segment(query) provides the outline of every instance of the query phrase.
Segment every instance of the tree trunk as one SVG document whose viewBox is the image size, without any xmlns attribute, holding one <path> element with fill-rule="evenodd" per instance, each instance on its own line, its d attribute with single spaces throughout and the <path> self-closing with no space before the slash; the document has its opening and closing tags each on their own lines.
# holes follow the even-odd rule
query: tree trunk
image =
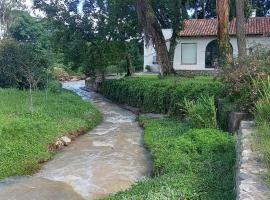
<svg viewBox="0 0 270 200">
<path fill-rule="evenodd" d="M 145 38 L 147 45 L 151 41 L 152 41 L 158 57 L 160 68 L 160 70 L 161 76 L 165 76 L 174 73 L 173 65 L 170 60 L 169 53 L 167 48 L 165 39 L 163 35 L 161 27 L 157 20 L 153 10 L 150 4 L 149 0 L 137 0 L 136 3 L 136 8 L 138 16 L 139 22 L 142 26 Z"/>
<path fill-rule="evenodd" d="M 223 67 L 227 66 L 231 61 L 232 57 L 231 53 L 231 49 L 229 35 L 229 0 L 216 0 L 217 9 L 218 27 L 218 36 L 219 50 L 219 54 L 220 62 L 222 63 Z"/>
<path fill-rule="evenodd" d="M 133 72 L 132 59 L 131 55 L 129 52 L 126 56 L 127 64 L 127 76 L 132 76 Z"/>
<path fill-rule="evenodd" d="M 32 83 L 30 83 L 29 86 L 30 86 L 29 90 L 30 104 L 30 112 L 32 115 L 34 111 L 33 108 L 33 103 L 32 90 Z"/>
<path fill-rule="evenodd" d="M 246 55 L 246 47 L 245 30 L 245 21 L 244 4 L 244 0 L 236 0 L 236 25 L 237 37 L 238 49 L 239 59 L 243 59 Z"/>
<path fill-rule="evenodd" d="M 177 44 L 177 40 L 178 36 L 176 31 L 174 29 L 172 35 L 172 36 L 170 40 L 169 56 L 170 60 L 170 61 L 172 64 L 173 66 L 174 59 L 175 51 Z"/>
<path fill-rule="evenodd" d="M 173 64 L 170 59 L 169 53 L 167 47 L 165 39 L 161 30 L 162 29 L 156 29 L 155 33 L 152 33 L 152 35 L 155 35 L 152 40 L 153 40 L 154 46 L 158 56 L 159 66 L 160 64 L 160 70 L 161 76 L 166 76 L 174 73 Z"/>
</svg>

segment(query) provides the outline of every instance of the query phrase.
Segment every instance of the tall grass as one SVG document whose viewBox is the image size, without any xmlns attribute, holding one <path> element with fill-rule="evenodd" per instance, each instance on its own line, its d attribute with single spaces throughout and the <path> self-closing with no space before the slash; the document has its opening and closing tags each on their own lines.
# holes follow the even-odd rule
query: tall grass
<svg viewBox="0 0 270 200">
<path fill-rule="evenodd" d="M 33 92 L 33 98 L 34 112 L 32 115 L 29 110 L 29 98 L 28 91 L 22 91 L 14 89 L 0 89 L 0 179 L 2 179 L 10 176 L 31 174 L 40 168 L 40 161 L 48 160 L 54 153 L 48 151 L 48 145 L 53 142 L 59 137 L 68 133 L 75 132 L 79 130 L 86 130 L 92 128 L 101 121 L 101 115 L 97 109 L 88 102 L 84 102 L 81 98 L 75 95 L 70 92 L 48 93 L 47 102 L 45 92 L 37 91 Z"/>
<path fill-rule="evenodd" d="M 256 148 L 262 153 L 262 157 L 265 164 L 269 171 L 267 180 L 270 184 L 270 75 L 267 79 L 263 80 L 258 80 L 254 83 L 257 85 L 255 86 L 259 88 L 259 97 L 260 97 L 257 103 L 256 104 L 256 108 L 255 117 L 257 130 L 255 136 Z"/>
<path fill-rule="evenodd" d="M 203 128 L 217 128 L 217 114 L 216 116 L 217 110 L 215 104 L 215 98 L 212 96 L 201 96 L 196 100 L 192 100 L 184 99 L 184 102 L 182 106 L 183 107 L 183 111 L 186 113 L 188 122 L 190 123 L 192 127 Z"/>
</svg>

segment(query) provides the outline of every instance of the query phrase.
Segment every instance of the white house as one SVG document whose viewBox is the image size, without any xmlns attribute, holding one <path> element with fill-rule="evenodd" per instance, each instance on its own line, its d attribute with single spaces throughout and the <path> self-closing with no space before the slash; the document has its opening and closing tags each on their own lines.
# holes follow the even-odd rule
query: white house
<svg viewBox="0 0 270 200">
<path fill-rule="evenodd" d="M 184 21 L 183 30 L 179 34 L 180 38 L 176 47 L 173 66 L 175 70 L 214 70 L 217 63 L 218 46 L 217 45 L 217 19 L 190 19 Z M 246 29 L 247 51 L 249 52 L 259 44 L 270 48 L 270 17 L 254 17 L 248 19 L 246 23 Z M 153 72 L 159 72 L 158 58 L 152 44 L 144 47 L 144 71 L 149 71 L 149 69 Z M 236 20 L 233 20 L 230 24 L 229 29 L 230 37 L 230 41 L 233 51 L 233 55 L 237 57 L 238 51 L 236 33 Z M 163 33 L 169 48 L 169 40 L 172 34 L 172 29 L 164 29 Z"/>
</svg>

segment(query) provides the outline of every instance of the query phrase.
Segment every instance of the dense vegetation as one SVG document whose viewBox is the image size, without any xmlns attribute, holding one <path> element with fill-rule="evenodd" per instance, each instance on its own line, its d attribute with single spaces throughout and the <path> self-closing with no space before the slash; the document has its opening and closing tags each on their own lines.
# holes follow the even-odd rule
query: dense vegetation
<svg viewBox="0 0 270 200">
<path fill-rule="evenodd" d="M 132 200 L 143 199 L 153 200 L 158 199 L 182 200 L 187 199 L 214 200 L 218 199 L 227 200 L 235 199 L 234 186 L 235 146 L 234 137 L 227 134 L 216 129 L 191 129 L 188 125 L 172 119 L 162 119 L 160 120 L 141 117 L 139 121 L 145 127 L 145 134 L 144 136 L 146 145 L 151 152 L 154 158 L 154 174 L 153 178 L 140 182 L 129 190 L 107 199 L 115 200 L 126 199 Z"/>
<path fill-rule="evenodd" d="M 260 90 L 259 99 L 256 104 L 256 110 L 255 117 L 257 129 L 255 136 L 254 134 L 255 140 L 255 145 L 258 151 L 259 150 L 262 154 L 262 158 L 267 168 L 270 169 L 270 132 L 269 134 L 270 126 L 270 76 L 265 80 L 261 80 L 256 83 L 260 85 Z M 270 185 L 270 171 L 268 171 L 267 181 Z"/>
<path fill-rule="evenodd" d="M 102 84 L 101 91 L 104 95 L 120 103 L 128 104 L 128 105 L 136 107 L 141 108 L 142 111 L 147 112 L 163 113 L 178 114 L 182 112 L 183 106 L 185 100 L 195 100 L 203 96 L 212 96 L 216 97 L 222 94 L 224 86 L 221 82 L 214 80 L 214 78 L 209 76 L 204 77 L 202 76 L 190 78 L 178 77 L 169 77 L 164 79 L 160 79 L 156 76 L 146 76 L 142 77 L 138 77 L 126 78 L 118 80 L 107 80 Z"/>
<path fill-rule="evenodd" d="M 38 162 L 47 160 L 54 154 L 48 150 L 48 145 L 55 142 L 60 136 L 79 131 L 85 131 L 92 128 L 101 121 L 101 114 L 89 103 L 84 101 L 79 97 L 70 92 L 63 91 L 55 93 L 49 92 L 46 101 L 45 93 L 41 91 L 35 91 L 33 94 L 34 112 L 32 115 L 29 111 L 29 99 L 27 91 L 20 91 L 16 89 L 0 89 L 0 134 L 1 138 L 0 143 L 0 179 L 11 176 L 31 174 L 42 166 Z"/>
</svg>

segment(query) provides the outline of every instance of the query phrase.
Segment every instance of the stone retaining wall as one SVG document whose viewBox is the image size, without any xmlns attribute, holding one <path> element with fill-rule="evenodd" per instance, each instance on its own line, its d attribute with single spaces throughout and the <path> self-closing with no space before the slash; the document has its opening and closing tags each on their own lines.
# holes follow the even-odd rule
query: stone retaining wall
<svg viewBox="0 0 270 200">
<path fill-rule="evenodd" d="M 255 130 L 254 126 L 254 122 L 250 121 L 241 121 L 240 128 L 238 132 L 237 139 L 237 169 L 236 178 L 237 200 L 270 200 L 270 188 L 264 183 L 263 178 L 263 174 L 267 171 L 263 167 L 259 159 L 259 155 L 252 147 L 252 135 Z"/>
</svg>

